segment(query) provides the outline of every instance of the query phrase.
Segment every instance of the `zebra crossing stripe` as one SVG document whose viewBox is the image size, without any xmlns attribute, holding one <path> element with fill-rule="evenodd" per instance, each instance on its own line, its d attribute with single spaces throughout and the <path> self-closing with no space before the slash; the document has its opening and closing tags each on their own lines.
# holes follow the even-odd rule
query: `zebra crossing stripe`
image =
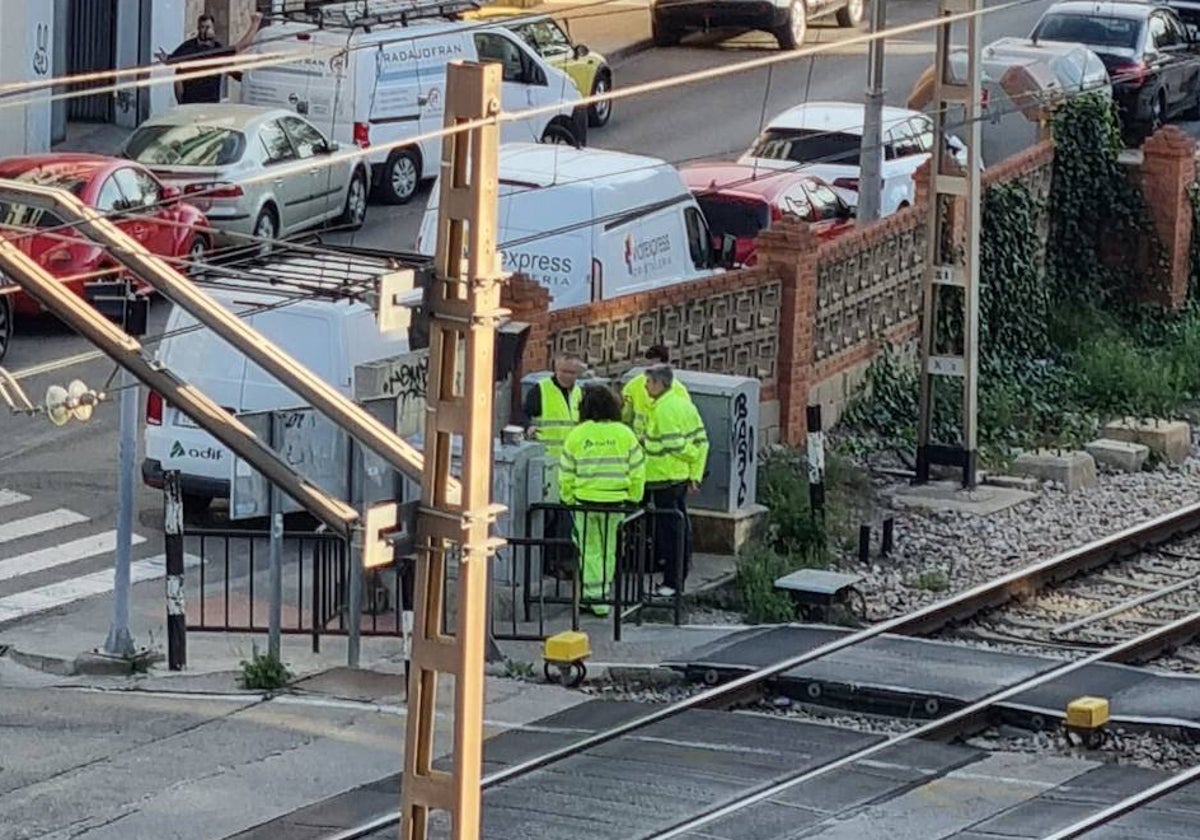
<svg viewBox="0 0 1200 840">
<path fill-rule="evenodd" d="M 67 509 L 61 508 L 52 511 L 16 520 L 0 525 L 0 544 L 54 530 L 72 525 L 89 521 L 88 517 Z"/>
<path fill-rule="evenodd" d="M 0 488 L 0 507 L 27 502 L 32 498 L 20 493 L 2 488 Z"/>
<path fill-rule="evenodd" d="M 6 580 L 65 565 L 98 555 L 114 551 L 116 547 L 116 530 L 108 531 L 35 551 L 0 561 L 0 581 Z M 146 542 L 145 538 L 135 533 L 132 538 L 132 543 L 136 545 Z"/>
</svg>

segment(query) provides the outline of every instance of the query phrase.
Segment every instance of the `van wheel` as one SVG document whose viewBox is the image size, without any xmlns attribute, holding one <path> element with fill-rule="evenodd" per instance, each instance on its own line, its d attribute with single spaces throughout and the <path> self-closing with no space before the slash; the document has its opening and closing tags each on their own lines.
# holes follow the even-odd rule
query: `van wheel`
<svg viewBox="0 0 1200 840">
<path fill-rule="evenodd" d="M 806 36 L 807 28 L 807 10 L 805 0 L 792 0 L 789 11 L 788 21 L 774 32 L 777 41 L 781 50 L 795 50 L 803 44 Z"/>
<path fill-rule="evenodd" d="M 560 124 L 553 124 L 547 127 L 541 139 L 541 143 L 554 144 L 566 144 L 579 149 L 579 143 L 571 130 Z"/>
<path fill-rule="evenodd" d="M 420 184 L 421 168 L 417 155 L 412 150 L 400 150 L 392 154 L 385 165 L 380 187 L 381 197 L 386 204 L 396 205 L 408 203 L 416 193 Z"/>
<path fill-rule="evenodd" d="M 338 219 L 337 223 L 342 229 L 357 230 L 363 226 L 367 212 L 368 194 L 367 179 L 365 173 L 360 169 L 353 173 L 347 192 L 346 202 L 342 213 Z"/>
<path fill-rule="evenodd" d="M 13 329 L 13 316 L 11 295 L 0 296 L 0 360 L 3 359 L 7 351 L 11 340 Z"/>
<path fill-rule="evenodd" d="M 605 125 L 609 122 L 612 112 L 612 100 L 606 100 L 590 105 L 588 113 L 588 123 L 590 127 L 600 127 Z M 598 73 L 591 91 L 593 95 L 608 93 L 612 90 L 612 81 L 611 76 L 606 70 Z"/>
<path fill-rule="evenodd" d="M 839 27 L 845 28 L 858 26 L 862 22 L 864 11 L 864 4 L 863 0 L 846 0 L 845 5 L 836 12 L 836 21 Z"/>
</svg>

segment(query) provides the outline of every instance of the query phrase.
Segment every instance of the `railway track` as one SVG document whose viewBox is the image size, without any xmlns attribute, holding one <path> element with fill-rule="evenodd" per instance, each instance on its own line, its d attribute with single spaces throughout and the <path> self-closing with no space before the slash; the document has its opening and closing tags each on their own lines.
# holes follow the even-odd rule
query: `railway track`
<svg viewBox="0 0 1200 840">
<path fill-rule="evenodd" d="M 1185 507 L 994 579 L 902 616 L 883 621 L 803 653 L 779 661 L 666 706 L 652 708 L 645 715 L 489 775 L 481 783 L 484 790 L 508 783 L 694 708 L 726 708 L 739 703 L 768 680 L 804 664 L 886 634 L 926 635 L 958 630 L 987 612 L 1034 595 L 1110 564 L 1126 563 L 1096 586 L 1109 595 L 1089 599 L 1098 610 L 1063 611 L 1064 620 L 1048 628 L 1062 636 L 1088 627 L 1093 639 L 1074 648 L 1072 659 L 1053 669 L 867 749 L 725 803 L 669 829 L 647 836 L 659 840 L 680 836 L 722 816 L 750 806 L 792 786 L 875 754 L 878 750 L 912 738 L 941 736 L 971 729 L 993 704 L 1097 662 L 1142 662 L 1200 635 L 1200 601 L 1191 609 L 1173 597 L 1189 591 L 1200 573 L 1200 554 L 1187 560 L 1195 563 L 1195 570 L 1146 564 L 1134 558 L 1156 548 L 1160 557 L 1170 556 L 1160 547 L 1200 530 L 1200 503 Z M 1176 618 L 1156 623 L 1107 646 L 1100 638 L 1100 622 L 1125 616 L 1130 627 L 1139 625 L 1127 619 L 1139 609 L 1157 609 L 1163 617 L 1173 610 Z M 359 840 L 399 824 L 399 811 L 330 835 L 323 840 Z M 1070 641 L 1055 643 L 1069 649 Z M 1037 643 L 1036 637 L 1017 640 Z"/>
</svg>

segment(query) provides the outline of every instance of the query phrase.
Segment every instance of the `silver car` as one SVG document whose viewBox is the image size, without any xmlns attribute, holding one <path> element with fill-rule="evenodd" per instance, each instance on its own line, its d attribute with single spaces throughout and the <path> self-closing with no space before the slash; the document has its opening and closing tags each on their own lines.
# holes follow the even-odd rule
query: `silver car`
<svg viewBox="0 0 1200 840">
<path fill-rule="evenodd" d="M 142 124 L 127 140 L 121 154 L 146 166 L 165 183 L 180 188 L 188 201 L 203 211 L 218 234 L 214 238 L 226 244 L 247 244 L 238 234 L 274 239 L 332 221 L 342 229 L 356 229 L 364 223 L 368 199 L 368 172 L 361 160 L 328 160 L 337 147 L 306 119 L 288 110 L 224 103 L 184 105 Z M 247 181 L 275 170 L 283 171 L 279 177 Z M 296 168 L 296 161 L 312 161 L 312 168 Z"/>
</svg>

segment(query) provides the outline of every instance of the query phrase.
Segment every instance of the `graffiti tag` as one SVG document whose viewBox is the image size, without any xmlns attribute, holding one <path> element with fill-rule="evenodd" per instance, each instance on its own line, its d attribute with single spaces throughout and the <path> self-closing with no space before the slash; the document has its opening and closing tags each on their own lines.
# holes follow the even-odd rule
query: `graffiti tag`
<svg viewBox="0 0 1200 840">
<path fill-rule="evenodd" d="M 49 47 L 50 27 L 45 23 L 37 23 L 35 31 L 35 44 L 31 62 L 33 71 L 37 76 L 46 76 L 50 70 Z"/>
<path fill-rule="evenodd" d="M 746 505 L 749 491 L 747 478 L 750 470 L 754 468 L 755 452 L 754 430 L 749 421 L 748 397 L 743 393 L 739 393 L 734 401 L 732 433 L 737 483 L 737 503 L 739 507 Z"/>
</svg>

